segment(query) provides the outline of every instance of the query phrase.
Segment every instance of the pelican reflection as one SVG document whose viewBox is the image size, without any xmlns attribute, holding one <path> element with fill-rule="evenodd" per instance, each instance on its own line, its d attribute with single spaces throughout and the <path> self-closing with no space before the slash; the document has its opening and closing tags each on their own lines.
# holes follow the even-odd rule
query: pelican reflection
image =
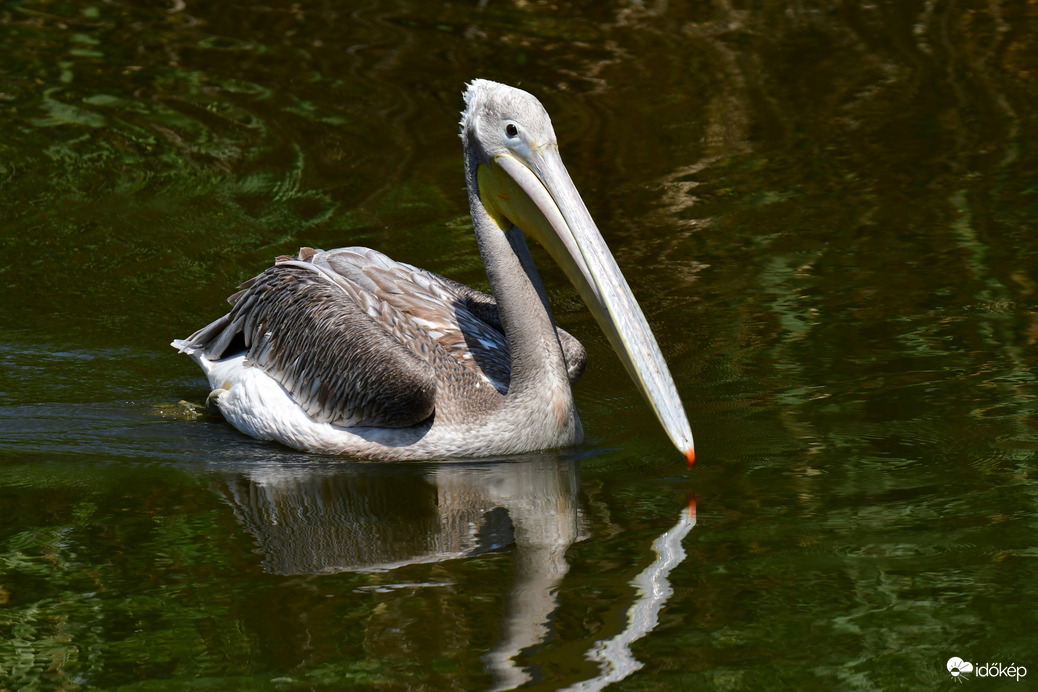
<svg viewBox="0 0 1038 692">
<path fill-rule="evenodd" d="M 590 523 L 579 502 L 579 461 L 554 454 L 539 454 L 493 462 L 408 465 L 349 463 L 275 464 L 251 467 L 226 476 L 222 491 L 245 528 L 255 537 L 265 572 L 284 575 L 311 575 L 344 572 L 378 573 L 423 563 L 437 563 L 513 547 L 514 578 L 505 595 L 497 642 L 481 658 L 495 690 L 513 689 L 539 677 L 538 668 L 517 663 L 519 655 L 550 640 L 554 612 L 558 608 L 557 589 L 570 568 L 564 556 L 570 545 L 589 536 Z M 656 625 L 653 621 L 620 635 L 616 642 L 602 642 L 586 656 L 601 666 L 600 680 L 612 682 L 639 668 L 617 653 Z M 388 579 L 361 589 L 384 590 L 399 587 L 450 586 L 453 581 L 393 584 Z M 686 518 L 667 543 L 680 552 L 680 542 L 691 526 Z M 663 603 L 657 600 L 649 610 L 658 611 Z M 676 562 L 670 558 L 662 579 Z"/>
</svg>

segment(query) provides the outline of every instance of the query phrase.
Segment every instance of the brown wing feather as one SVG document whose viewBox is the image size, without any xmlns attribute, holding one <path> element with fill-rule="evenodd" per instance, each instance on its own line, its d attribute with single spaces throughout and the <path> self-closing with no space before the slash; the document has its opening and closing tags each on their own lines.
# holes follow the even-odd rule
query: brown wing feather
<svg viewBox="0 0 1038 692">
<path fill-rule="evenodd" d="M 312 261 L 341 277 L 357 289 L 376 298 L 395 313 L 395 319 L 421 331 L 451 365 L 489 382 L 502 394 L 507 393 L 511 363 L 508 345 L 497 319 L 493 298 L 423 269 L 392 260 L 382 253 L 367 248 L 353 247 L 333 250 L 319 254 Z M 493 320 L 484 319 L 470 310 L 468 302 L 458 287 L 469 293 L 477 294 L 492 305 Z"/>
<path fill-rule="evenodd" d="M 427 419 L 435 409 L 436 377 L 429 363 L 386 332 L 350 295 L 315 268 L 297 260 L 278 263 L 247 283 L 248 287 L 234 297 L 231 312 L 187 339 L 194 346 L 204 348 L 208 358 L 215 360 L 225 356 L 239 334 L 243 337 L 248 360 L 276 379 L 315 420 L 346 426 L 406 427 Z"/>
<path fill-rule="evenodd" d="M 447 339 L 440 340 L 443 346 L 460 358 L 470 358 L 503 394 L 507 389 L 510 371 L 510 356 L 494 297 L 451 279 L 405 263 L 395 261 L 377 251 L 361 247 L 350 247 L 320 253 L 312 260 L 347 278 L 357 285 L 391 303 L 409 315 L 420 319 L 440 313 Z M 568 379 L 571 385 L 575 384 L 584 372 L 587 352 L 578 340 L 562 328 L 556 328 L 567 365 Z M 301 256 L 308 251 L 313 255 L 309 248 L 302 248 Z"/>
</svg>

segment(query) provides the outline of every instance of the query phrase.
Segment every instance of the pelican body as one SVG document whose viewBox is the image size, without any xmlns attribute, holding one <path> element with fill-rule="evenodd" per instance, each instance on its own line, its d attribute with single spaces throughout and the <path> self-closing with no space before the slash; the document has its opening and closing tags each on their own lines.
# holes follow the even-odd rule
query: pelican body
<svg viewBox="0 0 1038 692">
<path fill-rule="evenodd" d="M 555 325 L 547 296 L 527 247 L 524 232 L 539 241 L 568 274 L 677 448 L 693 461 L 692 435 L 672 379 L 645 318 L 562 163 L 551 121 L 539 101 L 525 91 L 478 79 L 468 86 L 461 126 L 468 194 L 473 225 L 493 296 L 365 248 L 352 247 L 326 251 L 303 248 L 297 256 L 282 257 L 229 298 L 231 311 L 173 346 L 190 355 L 202 367 L 213 389 L 208 401 L 240 432 L 301 450 L 386 460 L 487 456 L 579 445 L 583 433 L 570 387 L 583 371 L 586 355 L 579 341 Z"/>
</svg>

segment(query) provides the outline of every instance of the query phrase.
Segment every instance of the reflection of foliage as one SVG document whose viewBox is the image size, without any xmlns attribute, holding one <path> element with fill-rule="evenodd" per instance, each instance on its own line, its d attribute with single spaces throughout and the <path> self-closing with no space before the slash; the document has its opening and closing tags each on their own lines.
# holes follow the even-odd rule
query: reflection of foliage
<svg viewBox="0 0 1038 692">
<path fill-rule="evenodd" d="M 142 684 L 143 688 L 180 689 L 193 684 L 224 689 L 264 688 L 334 688 L 346 683 L 367 686 L 392 680 L 394 672 L 362 658 L 337 659 L 327 653 L 311 664 L 270 672 L 267 648 L 295 646 L 283 631 L 274 643 L 258 639 L 265 626 L 262 611 L 242 606 L 252 601 L 262 605 L 279 596 L 276 584 L 266 587 L 248 570 L 254 559 L 243 563 L 230 555 L 251 553 L 222 503 L 201 484 L 177 473 L 144 470 L 110 471 L 76 462 L 49 461 L 50 470 L 6 466 L 0 477 L 0 487 L 19 487 L 22 511 L 4 515 L 17 529 L 0 539 L 0 690 L 109 688 Z M 94 490 L 69 494 L 86 479 Z M 349 619 L 363 618 L 367 611 L 353 607 Z M 129 483 L 139 491 L 130 497 L 124 491 Z M 48 497 L 32 511 L 33 499 Z M 341 577 L 347 590 L 354 577 Z"/>
<path fill-rule="evenodd" d="M 374 160 L 367 175 L 333 171 L 334 183 L 324 181 L 325 171 L 354 156 L 384 126 L 373 113 L 365 119 L 308 96 L 335 91 L 350 104 L 350 86 L 314 75 L 300 92 L 275 91 L 257 81 L 248 61 L 278 53 L 286 48 L 214 37 L 193 31 L 179 14 L 124 6 L 81 9 L 58 3 L 24 3 L 3 19 L 8 50 L 0 51 L 0 71 L 33 77 L 4 84 L 10 124 L 0 136 L 0 172 L 5 198 L 20 200 L 0 210 L 0 251 L 32 260 L 0 264 L 0 279 L 16 285 L 49 287 L 10 304 L 8 317 L 16 324 L 44 315 L 59 316 L 64 337 L 91 322 L 108 334 L 138 332 L 152 321 L 140 319 L 141 298 L 169 316 L 160 339 L 167 340 L 174 325 L 200 322 L 197 306 L 219 305 L 219 298 L 278 254 L 293 251 L 301 244 L 363 240 L 362 225 L 424 222 L 443 206 L 437 191 L 419 184 L 400 185 L 392 196 L 403 203 L 361 216 L 347 209 L 386 183 L 370 181 L 379 168 Z"/>
<path fill-rule="evenodd" d="M 696 231 L 694 255 L 687 234 L 666 234 L 646 251 L 680 274 L 680 258 L 691 255 L 711 268 L 694 274 L 708 295 L 736 296 L 734 308 L 700 331 L 720 335 L 718 360 L 736 400 L 781 404 L 794 437 L 820 449 L 826 432 L 802 424 L 795 406 L 809 405 L 802 415 L 817 422 L 832 412 L 843 420 L 857 404 L 864 420 L 900 401 L 902 410 L 926 417 L 954 389 L 961 400 L 1012 400 L 1018 421 L 1034 415 L 1035 364 L 1024 348 L 1038 341 L 1034 303 L 1038 238 L 1032 231 L 1035 140 L 1034 84 L 1025 80 L 1018 47 L 1033 41 L 1012 19 L 1021 7 L 997 2 L 975 12 L 935 12 L 910 5 L 844 6 L 829 13 L 806 6 L 794 12 L 777 5 L 754 11 L 717 9 L 716 16 L 686 23 L 681 28 L 720 69 L 698 92 L 675 92 L 693 161 L 664 175 L 660 222 Z M 960 411 L 971 426 L 976 412 Z"/>
<path fill-rule="evenodd" d="M 251 648 L 249 638 L 236 629 L 228 606 L 212 599 L 198 581 L 227 574 L 228 565 L 211 537 L 217 516 L 213 511 L 166 515 L 140 506 L 133 522 L 118 514 L 129 509 L 114 491 L 91 494 L 94 499 L 63 506 L 50 499 L 46 512 L 21 513 L 20 522 L 65 516 L 63 522 L 46 524 L 36 520 L 35 525 L 7 537 L 0 545 L 0 574 L 10 600 L 0 612 L 0 678 L 18 689 L 54 688 L 71 689 L 133 678 L 135 670 L 190 678 L 208 672 L 212 664 L 201 654 L 215 641 L 230 656 L 245 655 Z M 66 492 L 62 487 L 71 479 L 63 473 L 48 476 L 23 472 L 18 481 L 24 497 Z M 140 552 L 126 552 L 124 541 L 133 540 Z M 167 573 L 165 580 L 155 583 L 156 570 Z M 189 579 L 169 578 L 175 574 L 192 575 Z"/>
</svg>

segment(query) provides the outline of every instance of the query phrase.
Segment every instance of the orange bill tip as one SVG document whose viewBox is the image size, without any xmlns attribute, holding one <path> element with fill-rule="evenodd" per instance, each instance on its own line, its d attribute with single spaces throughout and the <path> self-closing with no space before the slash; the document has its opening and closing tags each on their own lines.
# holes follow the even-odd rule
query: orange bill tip
<svg viewBox="0 0 1038 692">
<path fill-rule="evenodd" d="M 690 447 L 690 448 L 686 450 L 687 465 L 690 470 L 692 468 L 695 462 L 695 454 L 694 449 Z"/>
</svg>

